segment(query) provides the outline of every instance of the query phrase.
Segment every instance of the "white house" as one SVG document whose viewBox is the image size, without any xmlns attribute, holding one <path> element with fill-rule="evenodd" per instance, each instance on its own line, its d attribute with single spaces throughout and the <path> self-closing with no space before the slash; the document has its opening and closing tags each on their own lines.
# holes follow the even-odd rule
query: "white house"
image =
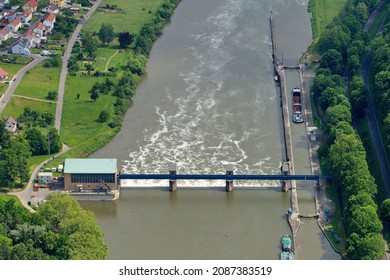
<svg viewBox="0 0 390 280">
<path fill-rule="evenodd" d="M 33 31 L 36 35 L 41 37 L 45 35 L 45 25 L 41 22 L 39 22 L 39 23 L 34 26 L 36 27 L 33 27 Z"/>
<path fill-rule="evenodd" d="M 0 30 L 0 39 L 1 41 L 5 41 L 11 37 L 12 35 L 13 34 L 6 29 L 8 28 L 4 28 Z"/>
<path fill-rule="evenodd" d="M 51 172 L 41 172 L 39 173 L 38 174 L 38 179 L 39 183 L 44 184 L 48 184 L 53 182 L 53 177 Z"/>
<path fill-rule="evenodd" d="M 17 129 L 17 122 L 10 116 L 6 119 L 5 123 L 6 127 L 5 128 L 9 131 L 13 133 L 15 133 Z"/>
<path fill-rule="evenodd" d="M 55 4 L 51 3 L 49 5 L 42 9 L 42 12 L 45 13 L 51 13 L 58 14 L 59 10 L 59 9 Z"/>
<path fill-rule="evenodd" d="M 36 11 L 38 6 L 38 2 L 35 0 L 30 0 L 22 6 L 22 8 L 25 12 L 27 10 L 33 12 L 35 12 Z"/>
<path fill-rule="evenodd" d="M 28 23 L 32 18 L 32 12 L 28 10 L 22 12 L 18 12 L 17 14 L 17 16 L 21 21 L 23 23 Z"/>
<path fill-rule="evenodd" d="M 51 32 L 54 27 L 54 24 L 56 20 L 56 17 L 54 13 L 52 13 L 45 16 L 43 23 L 45 26 L 46 32 L 49 33 Z"/>
<path fill-rule="evenodd" d="M 7 29 L 8 32 L 13 32 L 15 33 L 21 28 L 22 24 L 20 19 L 17 18 L 15 19 L 9 24 L 4 28 Z"/>
<path fill-rule="evenodd" d="M 31 41 L 27 38 L 21 38 L 13 44 L 12 43 L 11 50 L 12 54 L 18 54 L 28 56 L 32 53 L 30 52 L 31 46 Z"/>
</svg>

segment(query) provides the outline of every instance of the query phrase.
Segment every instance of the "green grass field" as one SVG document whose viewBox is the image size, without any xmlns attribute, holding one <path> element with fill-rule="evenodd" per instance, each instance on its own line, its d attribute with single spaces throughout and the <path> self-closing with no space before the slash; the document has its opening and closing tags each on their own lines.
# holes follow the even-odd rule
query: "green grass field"
<svg viewBox="0 0 390 280">
<path fill-rule="evenodd" d="M 164 0 L 114 0 L 116 1 L 108 0 L 103 0 L 100 7 L 88 21 L 82 31 L 83 32 L 91 32 L 98 31 L 103 23 L 109 23 L 113 26 L 116 33 L 126 31 L 132 33 L 137 33 L 143 25 L 151 16 L 150 11 L 154 13 Z M 117 5 L 117 10 L 106 10 L 108 9 L 101 10 L 107 5 Z"/>
<path fill-rule="evenodd" d="M 25 107 L 29 107 L 33 110 L 40 111 L 38 112 L 45 113 L 50 113 L 55 114 L 56 107 L 55 103 L 44 102 L 40 101 L 27 99 L 20 97 L 12 96 L 4 110 L 2 112 L 0 116 L 1 119 L 5 119 L 9 116 L 11 115 L 14 119 L 17 119 L 22 113 Z"/>
<path fill-rule="evenodd" d="M 105 78 L 99 78 L 88 76 L 83 76 L 71 77 L 69 76 L 67 80 L 64 102 L 61 131 L 61 138 L 68 146 L 74 146 L 98 135 L 103 134 L 108 130 L 111 130 L 106 123 L 102 124 L 96 121 L 101 111 L 106 110 L 110 111 L 113 110 L 112 102 L 115 102 L 115 98 L 110 95 L 100 95 L 96 102 L 91 99 L 89 91 L 94 83 L 104 81 Z M 77 93 L 80 93 L 80 99 L 77 99 Z"/>
<path fill-rule="evenodd" d="M 46 99 L 47 95 L 49 91 L 58 91 L 59 78 L 61 69 L 60 67 L 54 68 L 47 68 L 42 66 L 42 63 L 41 63 L 35 67 L 27 72 L 24 76 L 21 82 L 16 89 L 14 93 L 18 95 L 42 99 Z"/>
<path fill-rule="evenodd" d="M 332 21 L 338 14 L 345 4 L 347 0 L 310 0 L 309 5 L 309 9 L 312 15 L 312 21 L 313 39 L 315 43 L 328 24 L 332 22 Z"/>
<path fill-rule="evenodd" d="M 104 71 L 105 71 L 106 65 L 110 57 L 114 55 L 117 51 L 118 50 L 107 48 L 98 48 L 96 57 L 95 62 L 94 60 L 92 64 L 95 68 L 95 70 Z"/>
</svg>

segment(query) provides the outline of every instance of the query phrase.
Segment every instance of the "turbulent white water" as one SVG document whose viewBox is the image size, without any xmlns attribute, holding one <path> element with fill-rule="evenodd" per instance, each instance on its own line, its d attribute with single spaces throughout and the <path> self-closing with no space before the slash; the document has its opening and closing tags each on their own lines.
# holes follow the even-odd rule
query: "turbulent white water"
<svg viewBox="0 0 390 280">
<path fill-rule="evenodd" d="M 177 164 L 178 173 L 192 173 L 197 174 L 224 173 L 224 165 L 233 164 L 236 174 L 277 174 L 279 166 L 274 163 L 280 161 L 281 154 L 264 153 L 264 142 L 271 131 L 267 130 L 267 116 L 269 110 L 277 111 L 277 97 L 272 79 L 271 48 L 269 35 L 266 28 L 259 29 L 255 24 L 238 25 L 244 14 L 255 5 L 259 8 L 258 4 L 237 0 L 224 1 L 201 22 L 185 36 L 183 44 L 186 49 L 183 59 L 192 61 L 184 66 L 179 65 L 174 67 L 169 78 L 179 79 L 184 87 L 172 88 L 169 84 L 160 91 L 161 98 L 170 102 L 169 108 L 165 108 L 163 104 L 153 104 L 154 112 L 158 121 L 158 127 L 144 128 L 142 141 L 138 141 L 138 149 L 131 152 L 123 167 L 124 173 L 167 173 L 167 166 L 171 163 Z M 181 185 L 223 185 L 223 182 L 180 182 Z M 245 185 L 277 186 L 276 182 L 245 182 Z M 156 185 L 156 182 L 143 182 L 128 182 L 130 185 L 145 184 Z M 279 148 L 280 138 L 272 139 Z M 273 138 L 279 135 L 274 133 Z M 278 116 L 274 113 L 273 118 Z"/>
</svg>

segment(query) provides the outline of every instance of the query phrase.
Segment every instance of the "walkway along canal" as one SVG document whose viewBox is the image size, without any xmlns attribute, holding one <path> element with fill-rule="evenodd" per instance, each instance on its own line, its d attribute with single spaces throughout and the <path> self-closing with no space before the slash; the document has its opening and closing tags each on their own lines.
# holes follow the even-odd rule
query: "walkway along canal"
<svg viewBox="0 0 390 280">
<path fill-rule="evenodd" d="M 218 174 L 224 165 L 232 164 L 236 174 L 280 174 L 280 163 L 285 161 L 279 90 L 274 84 L 269 20 L 270 10 L 274 11 L 278 45 L 288 48 L 283 51 L 286 64 L 294 65 L 310 40 L 310 23 L 307 13 L 307 5 L 296 1 L 277 1 L 233 0 L 197 1 L 183 0 L 175 12 L 170 23 L 164 30 L 164 35 L 155 43 L 148 63 L 147 76 L 137 90 L 133 107 L 127 112 L 122 131 L 106 146 L 92 157 L 117 157 L 126 173 L 166 173 L 170 164 L 176 164 L 178 174 Z M 225 192 L 225 182 L 182 182 L 179 192 L 170 192 L 166 189 L 152 187 L 167 182 L 152 182 L 149 188 L 136 188 L 148 184 L 141 181 L 133 180 L 126 183 L 131 189 L 122 190 L 120 200 L 113 202 L 82 202 L 83 207 L 94 211 L 104 231 L 110 250 L 110 259 L 279 259 L 280 237 L 291 232 L 285 214 L 290 206 L 290 194 L 280 190 L 280 184 L 273 181 L 246 182 L 232 192 Z M 297 243 L 298 258 L 323 259 L 337 258 L 317 226 L 307 227 L 311 223 L 301 219 Z M 309 174 L 306 132 L 296 132 L 295 128 L 303 129 L 304 125 L 292 125 L 291 139 L 294 150 L 294 171 L 298 174 Z M 312 196 L 314 187 L 297 185 L 299 196 L 299 210 L 303 213 L 315 214 L 313 198 L 309 201 L 301 200 L 301 188 L 306 188 Z M 286 88 L 288 92 L 291 87 L 290 70 L 286 74 Z M 296 135 L 302 138 L 303 145 L 294 146 Z M 282 44 L 279 36 L 288 38 L 289 44 Z M 299 86 L 299 75 L 295 76 L 294 86 Z M 204 186 L 202 190 L 192 190 L 194 185 Z M 307 30 L 300 25 L 304 17 Z M 303 158 L 296 150 L 306 154 Z M 305 211 L 308 204 L 311 211 Z M 302 229 L 305 238 L 301 239 Z M 285 29 L 295 27 L 293 31 Z"/>
</svg>

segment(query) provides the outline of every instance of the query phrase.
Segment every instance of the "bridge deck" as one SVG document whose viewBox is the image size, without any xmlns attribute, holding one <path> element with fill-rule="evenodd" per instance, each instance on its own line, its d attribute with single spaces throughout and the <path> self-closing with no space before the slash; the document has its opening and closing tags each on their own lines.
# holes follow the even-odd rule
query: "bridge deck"
<svg viewBox="0 0 390 280">
<path fill-rule="evenodd" d="M 155 180 L 211 180 L 273 180 L 314 180 L 327 179 L 330 178 L 326 176 L 314 175 L 274 175 L 240 174 L 229 175 L 223 174 L 178 174 L 174 175 L 166 174 L 119 174 L 117 179 L 132 179 Z"/>
</svg>

